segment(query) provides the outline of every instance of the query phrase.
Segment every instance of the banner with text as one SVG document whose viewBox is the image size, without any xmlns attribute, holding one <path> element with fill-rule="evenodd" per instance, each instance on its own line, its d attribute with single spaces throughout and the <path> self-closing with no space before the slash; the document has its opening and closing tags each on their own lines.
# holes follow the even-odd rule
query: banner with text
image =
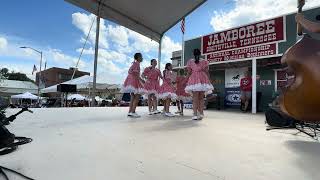
<svg viewBox="0 0 320 180">
<path fill-rule="evenodd" d="M 259 46 L 247 47 L 243 48 L 234 50 L 230 50 L 219 52 L 209 53 L 211 54 L 206 55 L 206 59 L 211 63 L 215 62 L 228 61 L 244 59 L 252 58 L 256 57 L 269 56 L 277 54 L 277 45 L 274 43 L 275 44 L 257 45 Z"/>
<path fill-rule="evenodd" d="M 285 27 L 284 16 L 256 23 L 251 24 L 244 26 L 221 32 L 208 35 L 202 37 L 202 54 L 207 54 L 216 52 L 242 48 L 264 44 L 268 44 L 278 42 L 285 41 Z"/>
</svg>

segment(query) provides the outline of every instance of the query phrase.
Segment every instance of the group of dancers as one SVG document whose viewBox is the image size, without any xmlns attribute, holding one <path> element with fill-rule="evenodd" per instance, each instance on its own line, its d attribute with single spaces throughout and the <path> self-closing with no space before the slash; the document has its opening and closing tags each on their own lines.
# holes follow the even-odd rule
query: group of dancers
<svg viewBox="0 0 320 180">
<path fill-rule="evenodd" d="M 131 96 L 128 115 L 130 117 L 138 118 L 142 117 L 135 112 L 141 95 L 145 95 L 148 99 L 149 115 L 158 114 L 162 112 L 157 109 L 158 99 L 162 100 L 164 107 L 163 111 L 164 115 L 170 117 L 175 116 L 170 111 L 170 105 L 172 101 L 176 101 L 178 108 L 178 114 L 183 115 L 183 103 L 192 99 L 193 107 L 193 115 L 192 120 L 202 120 L 204 116 L 204 101 L 205 93 L 213 91 L 213 87 L 209 79 L 209 70 L 208 61 L 204 60 L 200 58 L 201 53 L 199 49 L 194 49 L 193 51 L 194 59 L 190 59 L 187 64 L 187 74 L 181 68 L 176 76 L 172 69 L 172 64 L 168 62 L 165 66 L 165 69 L 162 74 L 160 70 L 156 68 L 157 64 L 157 59 L 151 59 L 151 66 L 145 68 L 142 74 L 140 76 L 140 64 L 143 60 L 142 54 L 137 52 L 134 56 L 134 61 L 129 69 L 127 77 L 120 92 L 125 93 L 130 93 Z M 160 79 L 162 79 L 162 85 L 160 85 Z"/>
</svg>

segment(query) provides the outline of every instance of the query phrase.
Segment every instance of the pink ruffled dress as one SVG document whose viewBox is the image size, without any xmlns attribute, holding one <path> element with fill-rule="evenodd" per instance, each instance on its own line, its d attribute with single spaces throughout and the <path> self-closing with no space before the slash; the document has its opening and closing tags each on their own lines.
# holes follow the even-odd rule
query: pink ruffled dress
<svg viewBox="0 0 320 180">
<path fill-rule="evenodd" d="M 141 83 L 139 76 L 140 78 L 140 62 L 136 61 L 134 61 L 129 69 L 127 78 L 126 79 L 121 89 L 121 93 L 126 93 L 143 94 L 144 92 L 144 88 L 142 82 Z"/>
<path fill-rule="evenodd" d="M 159 91 L 160 87 L 159 80 L 161 76 L 161 73 L 159 69 L 155 68 L 152 68 L 151 66 L 144 69 L 143 75 L 147 77 L 147 79 L 144 85 L 144 90 L 146 95 L 153 94 L 157 95 Z"/>
<path fill-rule="evenodd" d="M 190 94 L 185 91 L 185 88 L 187 84 L 188 80 L 188 78 L 184 76 L 178 76 L 176 79 L 177 84 L 176 85 L 177 89 L 176 90 L 177 98 L 178 100 L 182 100 L 184 102 L 191 101 L 192 99 Z"/>
<path fill-rule="evenodd" d="M 190 59 L 187 64 L 187 68 L 189 72 L 191 74 L 187 83 L 185 90 L 187 93 L 191 93 L 195 91 L 202 91 L 207 93 L 211 93 L 214 88 L 213 87 L 206 73 L 207 69 L 208 71 L 208 65 L 209 67 L 208 61 L 204 60 L 200 60 L 198 64 L 196 64 L 194 59 Z"/>
<path fill-rule="evenodd" d="M 175 82 L 174 76 L 172 72 L 172 71 L 165 70 L 163 76 L 163 83 L 160 88 L 158 96 L 159 98 L 164 100 L 168 98 L 170 98 L 172 100 L 176 100 L 177 98 L 177 96 L 175 92 L 175 88 L 173 84 L 174 80 Z"/>
</svg>

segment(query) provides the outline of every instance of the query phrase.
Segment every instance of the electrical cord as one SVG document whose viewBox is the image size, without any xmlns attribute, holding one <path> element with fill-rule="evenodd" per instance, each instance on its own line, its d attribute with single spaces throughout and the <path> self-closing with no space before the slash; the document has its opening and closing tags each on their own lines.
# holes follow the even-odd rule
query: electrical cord
<svg viewBox="0 0 320 180">
<path fill-rule="evenodd" d="M 28 180 L 36 180 L 34 179 L 29 177 L 23 174 L 11 169 L 1 166 L 0 167 L 0 175 L 4 176 L 5 178 L 5 180 L 10 180 L 7 175 L 4 171 L 5 170 L 17 175 L 18 175 Z"/>
</svg>

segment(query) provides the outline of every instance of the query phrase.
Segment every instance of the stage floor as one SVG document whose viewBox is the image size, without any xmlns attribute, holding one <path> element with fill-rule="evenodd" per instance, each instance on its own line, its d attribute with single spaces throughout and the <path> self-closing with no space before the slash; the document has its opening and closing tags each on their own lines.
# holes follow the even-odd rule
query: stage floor
<svg viewBox="0 0 320 180">
<path fill-rule="evenodd" d="M 34 109 L 34 114 L 24 113 L 8 128 L 18 136 L 24 136 L 34 138 L 32 143 L 21 146 L 16 152 L 0 157 L 0 165 L 16 170 L 37 180 L 191 180 L 282 180 L 286 179 L 295 180 L 313 180 L 320 179 L 320 143 L 301 134 L 294 135 L 295 131 L 278 130 L 269 132 L 265 130 L 264 115 L 260 114 L 255 115 L 238 112 L 214 111 L 205 111 L 206 118 L 200 122 L 191 120 L 191 110 L 187 110 L 184 117 L 167 118 L 161 115 L 149 116 L 145 107 L 141 107 L 137 110 L 143 117 L 138 119 L 131 119 L 126 117 L 127 108 L 112 107 L 108 108 L 71 108 L 49 109 Z M 13 180 L 19 180 L 23 178 L 8 173 Z M 18 110 L 9 110 L 9 115 Z"/>
</svg>

